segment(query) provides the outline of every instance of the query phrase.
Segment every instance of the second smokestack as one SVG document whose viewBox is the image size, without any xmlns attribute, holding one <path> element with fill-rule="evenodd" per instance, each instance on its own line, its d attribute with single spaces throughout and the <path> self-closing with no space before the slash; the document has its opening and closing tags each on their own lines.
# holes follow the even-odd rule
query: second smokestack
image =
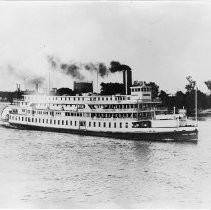
<svg viewBox="0 0 211 210">
<path fill-rule="evenodd" d="M 129 95 L 131 94 L 131 90 L 130 88 L 132 85 L 132 71 L 128 69 L 127 70 L 123 70 L 123 82 L 125 89 L 125 95 Z"/>
</svg>

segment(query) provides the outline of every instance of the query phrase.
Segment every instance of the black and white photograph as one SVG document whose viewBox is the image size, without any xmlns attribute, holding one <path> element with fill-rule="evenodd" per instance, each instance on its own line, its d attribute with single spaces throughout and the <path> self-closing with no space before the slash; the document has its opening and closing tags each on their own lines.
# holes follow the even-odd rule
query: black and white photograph
<svg viewBox="0 0 211 210">
<path fill-rule="evenodd" d="M 211 209 L 211 203 L 211 1 L 155 1 L 108 1 L 34 1 L 0 1 L 0 209 Z"/>
</svg>

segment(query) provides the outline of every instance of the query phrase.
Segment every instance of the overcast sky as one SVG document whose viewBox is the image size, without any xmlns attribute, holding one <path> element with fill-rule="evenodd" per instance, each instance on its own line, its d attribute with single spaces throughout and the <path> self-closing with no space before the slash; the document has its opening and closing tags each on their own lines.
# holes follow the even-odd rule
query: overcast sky
<svg viewBox="0 0 211 210">
<path fill-rule="evenodd" d="M 65 62 L 71 61 L 80 62 L 103 62 L 107 65 L 113 60 L 129 65 L 133 71 L 133 80 L 155 81 L 164 91 L 174 92 L 178 90 L 183 90 L 186 83 L 185 77 L 190 75 L 196 80 L 199 87 L 202 91 L 207 92 L 204 81 L 211 79 L 211 3 L 207 2 L 159 2 L 157 1 L 123 2 L 32 2 L 0 2 L 0 90 L 14 90 L 18 81 L 24 89 L 23 78 L 16 73 L 26 74 L 26 78 L 35 75 L 41 75 L 47 78 L 47 76 L 50 66 L 47 60 L 47 55 L 52 55 Z M 59 88 L 65 86 L 72 88 L 72 78 L 54 72 L 51 79 L 52 85 Z M 106 79 L 106 82 L 113 81 L 122 82 L 122 76 L 117 73 Z M 87 78 L 88 80 L 96 79 L 95 74 Z M 8 65 L 15 69 L 14 71 L 8 71 Z"/>
</svg>

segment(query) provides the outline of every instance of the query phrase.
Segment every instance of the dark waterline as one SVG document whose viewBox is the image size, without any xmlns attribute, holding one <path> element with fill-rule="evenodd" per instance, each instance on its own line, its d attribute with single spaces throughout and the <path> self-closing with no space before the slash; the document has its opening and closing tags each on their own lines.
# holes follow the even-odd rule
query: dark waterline
<svg viewBox="0 0 211 210">
<path fill-rule="evenodd" d="M 105 208 L 103 207 L 119 208 L 209 208 L 211 204 L 210 198 L 211 194 L 211 185 L 210 181 L 211 169 L 211 118 L 205 117 L 204 121 L 199 121 L 199 138 L 198 143 L 194 144 L 190 142 L 179 143 L 175 142 L 164 143 L 160 142 L 134 141 L 121 140 L 108 138 L 91 137 L 57 133 L 0 128 L 1 139 L 0 148 L 0 184 L 1 188 L 0 195 L 0 208 L 77 208 L 81 207 L 96 208 Z"/>
</svg>

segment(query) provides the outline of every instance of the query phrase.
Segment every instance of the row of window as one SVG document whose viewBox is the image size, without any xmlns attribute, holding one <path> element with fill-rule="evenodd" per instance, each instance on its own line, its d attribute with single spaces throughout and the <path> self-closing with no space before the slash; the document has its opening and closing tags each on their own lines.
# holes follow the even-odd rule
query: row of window
<svg viewBox="0 0 211 210">
<path fill-rule="evenodd" d="M 131 91 L 134 92 L 147 92 L 151 91 L 150 88 L 131 88 Z"/>
<path fill-rule="evenodd" d="M 87 97 L 89 98 L 83 97 L 50 97 L 36 98 L 32 96 L 24 96 L 24 99 L 27 100 L 27 99 L 30 100 L 36 99 L 51 100 L 61 100 L 61 101 L 63 100 L 68 101 L 66 100 L 72 101 L 70 100 L 77 101 L 84 101 L 85 99 L 89 99 L 89 101 L 98 101 L 96 100 L 100 101 L 100 100 L 104 101 L 104 100 L 108 101 L 108 100 L 112 101 L 113 99 L 116 100 L 130 100 L 130 97 L 120 96 L 114 98 L 112 97 Z"/>
<path fill-rule="evenodd" d="M 39 118 L 23 117 L 11 116 L 10 114 L 10 119 L 17 121 L 27 122 L 38 123 L 44 123 L 48 124 L 61 125 L 80 126 L 86 126 L 86 121 L 74 121 L 62 120 L 44 119 Z M 106 128 L 107 127 L 112 128 L 117 128 L 117 125 L 120 128 L 128 128 L 128 122 L 123 123 L 121 122 L 117 123 L 117 122 L 110 123 L 112 122 L 88 122 L 88 126 L 91 127 L 102 127 Z"/>
</svg>

